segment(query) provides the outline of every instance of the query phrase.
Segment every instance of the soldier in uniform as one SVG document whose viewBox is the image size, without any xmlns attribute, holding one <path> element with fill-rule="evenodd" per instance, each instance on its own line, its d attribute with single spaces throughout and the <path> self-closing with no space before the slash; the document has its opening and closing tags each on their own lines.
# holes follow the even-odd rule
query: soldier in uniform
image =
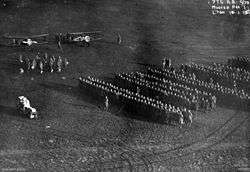
<svg viewBox="0 0 250 172">
<path fill-rule="evenodd" d="M 237 91 L 237 84 L 235 80 L 234 79 L 233 84 L 234 90 Z"/>
<path fill-rule="evenodd" d="M 166 68 L 167 63 L 167 59 L 166 56 L 163 60 L 162 65 L 163 70 L 167 69 Z"/>
<path fill-rule="evenodd" d="M 60 72 L 62 71 L 62 60 L 61 56 L 59 56 L 57 62 L 57 71 Z"/>
<path fill-rule="evenodd" d="M 140 88 L 141 87 L 137 86 L 136 94 L 140 94 Z"/>
<path fill-rule="evenodd" d="M 56 39 L 57 43 L 59 49 L 62 50 L 61 41 L 62 43 L 63 37 L 62 33 L 58 33 L 60 34 L 56 35 Z M 67 34 L 67 39 L 69 36 L 68 35 L 70 34 Z"/>
<path fill-rule="evenodd" d="M 188 117 L 190 126 L 192 123 L 193 115 L 191 111 L 191 110 L 186 111 L 188 112 Z"/>
<path fill-rule="evenodd" d="M 193 72 L 192 77 L 193 78 L 191 79 L 196 80 L 196 76 Z"/>
<path fill-rule="evenodd" d="M 205 110 L 209 111 L 210 109 L 210 104 L 208 99 L 206 97 L 205 102 L 206 108 L 205 106 L 206 109 Z"/>
<path fill-rule="evenodd" d="M 24 62 L 23 57 L 24 56 L 20 55 L 18 60 L 19 62 L 20 68 L 19 71 L 20 69 L 19 73 L 21 74 L 24 73 L 24 69 L 25 65 Z"/>
<path fill-rule="evenodd" d="M 21 55 L 19 55 L 19 61 L 21 65 L 24 61 L 23 60 L 23 56 Z"/>
<path fill-rule="evenodd" d="M 168 61 L 167 66 L 169 69 L 171 66 L 171 59 L 167 59 L 167 63 Z"/>
<path fill-rule="evenodd" d="M 121 36 L 118 32 L 117 36 L 118 34 L 117 39 L 117 43 L 120 44 L 121 44 L 122 40 L 121 41 Z"/>
<path fill-rule="evenodd" d="M 46 51 L 44 55 L 45 60 L 49 59 L 48 58 L 48 53 Z"/>
<path fill-rule="evenodd" d="M 209 81 L 210 84 L 213 84 L 214 82 L 213 78 L 211 77 Z"/>
<path fill-rule="evenodd" d="M 35 58 L 37 59 L 35 60 L 41 60 L 40 53 L 41 52 L 38 52 Z"/>
<path fill-rule="evenodd" d="M 189 125 L 191 125 L 192 121 L 192 115 L 191 111 L 186 109 L 185 107 L 182 112 L 183 114 L 184 122 L 185 122 Z"/>
<path fill-rule="evenodd" d="M 44 73 L 43 72 L 44 65 L 42 59 L 39 64 L 40 70 L 40 74 Z"/>
<path fill-rule="evenodd" d="M 27 69 L 27 71 L 30 71 L 31 67 L 31 63 L 29 58 L 27 57 L 25 58 L 25 62 Z"/>
<path fill-rule="evenodd" d="M 105 107 L 107 111 L 109 107 L 109 100 L 107 96 L 105 96 Z"/>
<path fill-rule="evenodd" d="M 50 71 L 51 73 L 55 70 L 53 68 L 55 60 L 54 62 L 54 56 L 50 57 L 49 60 Z"/>
<path fill-rule="evenodd" d="M 69 62 L 67 58 L 65 56 L 64 61 L 64 67 L 67 67 L 69 64 Z"/>
<path fill-rule="evenodd" d="M 46 52 L 44 55 L 43 62 L 44 60 L 44 65 L 46 65 L 48 61 L 48 54 Z"/>
<path fill-rule="evenodd" d="M 216 96 L 213 95 L 212 98 L 212 109 L 215 109 L 216 107 L 216 100 L 217 102 L 216 98 L 217 100 Z"/>
<path fill-rule="evenodd" d="M 34 58 L 32 62 L 32 64 L 31 69 L 34 70 L 36 68 L 37 64 L 36 58 Z"/>
</svg>

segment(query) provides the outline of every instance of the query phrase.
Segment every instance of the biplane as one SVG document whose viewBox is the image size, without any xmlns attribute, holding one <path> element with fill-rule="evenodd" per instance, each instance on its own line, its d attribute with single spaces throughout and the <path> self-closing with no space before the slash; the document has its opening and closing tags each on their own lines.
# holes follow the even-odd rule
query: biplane
<svg viewBox="0 0 250 172">
<path fill-rule="evenodd" d="M 81 45 L 85 45 L 89 46 L 89 43 L 95 41 L 103 39 L 103 35 L 101 31 L 95 31 L 91 32 L 80 32 L 68 33 L 64 34 L 60 33 L 55 36 L 56 41 L 59 47 L 62 46 L 59 44 L 66 44 L 75 43 Z"/>
<path fill-rule="evenodd" d="M 40 34 L 42 35 L 25 36 L 13 36 L 5 35 L 2 37 L 9 40 L 13 40 L 11 42 L 7 42 L 7 44 L 5 40 L 5 45 L 10 46 L 25 46 L 29 47 L 33 45 L 38 45 L 45 44 L 49 43 L 47 41 L 49 34 Z"/>
</svg>

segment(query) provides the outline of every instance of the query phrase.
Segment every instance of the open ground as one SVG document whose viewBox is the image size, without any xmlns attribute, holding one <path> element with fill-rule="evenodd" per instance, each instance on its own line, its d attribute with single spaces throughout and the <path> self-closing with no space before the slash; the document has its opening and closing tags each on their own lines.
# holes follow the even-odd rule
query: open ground
<svg viewBox="0 0 250 172">
<path fill-rule="evenodd" d="M 249 168 L 249 112 L 243 112 L 236 109 L 221 107 L 210 113 L 196 112 L 192 126 L 185 126 L 181 128 L 129 117 L 120 109 L 112 108 L 108 111 L 104 110 L 104 105 L 91 100 L 79 93 L 77 77 L 89 75 L 102 78 L 111 77 L 116 73 L 139 70 L 143 67 L 139 63 L 160 65 L 163 57 L 168 57 L 172 59 L 174 65 L 191 62 L 207 64 L 213 62 L 224 62 L 229 58 L 235 56 L 250 56 L 250 17 L 236 16 L 212 16 L 207 1 L 183 0 L 159 0 L 155 1 L 145 0 L 126 1 L 122 0 L 82 0 L 63 1 L 55 0 L 19 0 L 17 1 L 7 1 L 7 7 L 0 7 L 0 34 L 25 35 L 48 33 L 70 32 L 100 30 L 105 34 L 104 40 L 94 43 L 89 47 L 82 47 L 71 45 L 63 45 L 63 53 L 57 49 L 56 44 L 52 44 L 31 48 L 15 48 L 0 46 L 0 170 L 5 171 L 206 171 L 238 171 Z M 20 75 L 16 63 L 19 55 L 34 56 L 38 52 L 60 55 L 69 59 L 70 63 L 69 67 L 61 73 L 48 73 L 43 75 L 27 73 Z M 16 98 L 20 95 L 26 95 L 41 114 L 41 118 L 37 120 L 29 120 L 16 113 Z M 122 36 L 122 45 L 116 45 L 117 32 Z"/>
</svg>

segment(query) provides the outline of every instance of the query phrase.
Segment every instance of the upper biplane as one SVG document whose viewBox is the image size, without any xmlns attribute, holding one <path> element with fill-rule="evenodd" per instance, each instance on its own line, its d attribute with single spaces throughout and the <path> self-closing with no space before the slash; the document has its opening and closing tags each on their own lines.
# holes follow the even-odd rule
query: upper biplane
<svg viewBox="0 0 250 172">
<path fill-rule="evenodd" d="M 7 39 L 12 40 L 11 42 L 7 42 L 6 46 L 25 46 L 29 47 L 36 44 L 36 45 L 47 44 L 48 42 L 47 43 L 47 39 L 49 35 L 50 34 L 41 34 L 41 35 L 25 36 L 14 36 L 4 35 L 3 38 Z"/>
</svg>

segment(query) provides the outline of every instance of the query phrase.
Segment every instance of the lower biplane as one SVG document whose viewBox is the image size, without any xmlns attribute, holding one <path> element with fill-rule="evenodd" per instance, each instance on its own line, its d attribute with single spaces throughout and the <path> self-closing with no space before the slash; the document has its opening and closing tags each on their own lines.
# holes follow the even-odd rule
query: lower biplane
<svg viewBox="0 0 250 172">
<path fill-rule="evenodd" d="M 68 33 L 64 34 L 60 33 L 55 36 L 56 41 L 59 47 L 60 48 L 61 48 L 61 44 L 69 44 L 74 43 L 80 45 L 84 45 L 89 46 L 90 42 L 92 42 L 103 39 L 103 35 L 101 31 L 94 31 L 92 32 L 80 32 Z"/>
<path fill-rule="evenodd" d="M 40 45 L 49 43 L 47 41 L 49 34 L 40 34 L 42 35 L 25 36 L 13 36 L 5 35 L 2 37 L 8 40 L 12 40 L 10 41 L 4 41 L 4 45 L 9 46 L 20 46 L 29 47 L 35 45 Z"/>
</svg>

